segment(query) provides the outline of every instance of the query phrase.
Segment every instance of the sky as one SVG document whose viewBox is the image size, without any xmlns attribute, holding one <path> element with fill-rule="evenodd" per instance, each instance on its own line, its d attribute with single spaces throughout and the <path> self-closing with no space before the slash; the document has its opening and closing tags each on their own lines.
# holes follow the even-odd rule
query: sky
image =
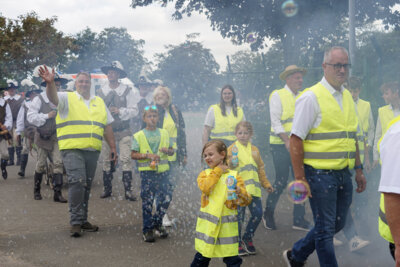
<svg viewBox="0 0 400 267">
<path fill-rule="evenodd" d="M 150 6 L 133 9 L 130 6 L 131 0 L 52 0 L 1 0 L 1 7 L 0 12 L 4 17 L 15 19 L 20 15 L 35 11 L 41 19 L 57 16 L 58 20 L 55 25 L 57 29 L 68 35 L 72 35 L 77 33 L 88 27 L 94 31 L 99 32 L 108 27 L 125 27 L 134 39 L 141 39 L 145 40 L 144 51 L 147 58 L 152 60 L 155 53 L 165 52 L 164 46 L 170 44 L 175 45 L 181 43 L 185 40 L 186 34 L 193 33 L 200 33 L 200 37 L 197 40 L 203 43 L 204 47 L 209 48 L 220 65 L 223 71 L 226 65 L 226 55 L 230 55 L 240 50 L 250 49 L 249 44 L 238 46 L 233 45 L 229 39 L 223 39 L 219 32 L 212 30 L 209 22 L 204 15 L 194 14 L 189 18 L 185 17 L 179 21 L 173 21 L 171 15 L 175 8 L 170 4 L 165 8 L 161 7 L 160 4 L 154 4 Z"/>
</svg>

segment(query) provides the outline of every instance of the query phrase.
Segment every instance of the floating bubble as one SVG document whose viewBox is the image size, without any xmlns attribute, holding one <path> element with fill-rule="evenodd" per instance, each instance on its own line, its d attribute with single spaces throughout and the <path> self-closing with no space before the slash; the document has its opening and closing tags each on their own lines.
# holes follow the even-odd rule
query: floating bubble
<svg viewBox="0 0 400 267">
<path fill-rule="evenodd" d="M 249 33 L 246 35 L 246 42 L 252 44 L 256 42 L 257 40 L 256 34 L 253 32 Z"/>
<path fill-rule="evenodd" d="M 185 49 L 189 49 L 190 47 L 190 43 L 188 42 L 186 42 L 181 46 Z"/>
<path fill-rule="evenodd" d="M 281 7 L 283 14 L 287 17 L 292 17 L 296 15 L 298 11 L 298 5 L 295 1 L 291 0 L 288 0 L 284 2 Z"/>
<path fill-rule="evenodd" d="M 306 184 L 302 181 L 294 181 L 288 184 L 288 194 L 289 200 L 296 204 L 299 204 L 304 202 L 307 200 L 308 192 L 308 188 Z"/>
</svg>

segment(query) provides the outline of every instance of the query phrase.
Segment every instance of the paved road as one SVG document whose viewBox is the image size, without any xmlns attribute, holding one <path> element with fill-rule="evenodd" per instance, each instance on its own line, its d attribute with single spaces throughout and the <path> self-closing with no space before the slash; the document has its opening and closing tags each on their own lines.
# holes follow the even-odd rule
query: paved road
<svg viewBox="0 0 400 267">
<path fill-rule="evenodd" d="M 120 176 L 113 181 L 114 188 L 113 197 L 105 200 L 98 198 L 102 190 L 101 172 L 98 168 L 91 195 L 89 210 L 90 222 L 100 225 L 100 231 L 96 233 L 87 233 L 80 239 L 69 238 L 68 205 L 52 202 L 52 191 L 43 184 L 43 201 L 33 201 L 33 162 L 30 158 L 26 179 L 18 179 L 16 175 L 18 168 L 14 166 L 8 168 L 10 179 L 0 181 L 0 266 L 99 266 L 188 266 L 195 254 L 193 233 L 195 228 L 196 214 L 199 208 L 200 194 L 195 183 L 195 175 L 186 175 L 182 177 L 169 212 L 172 217 L 177 219 L 175 226 L 169 229 L 170 235 L 168 239 L 160 240 L 152 244 L 143 242 L 141 235 L 141 201 L 129 202 L 122 198 L 123 190 Z M 278 205 L 276 219 L 279 229 L 268 233 L 260 224 L 254 240 L 258 252 L 256 256 L 244 257 L 244 266 L 285 266 L 281 256 L 282 251 L 289 247 L 306 233 L 291 229 L 291 219 L 292 206 L 284 195 Z M 350 253 L 347 246 L 337 247 L 336 252 L 340 266 L 392 266 L 393 262 L 388 253 L 386 243 L 376 235 L 376 217 L 372 217 L 370 222 L 362 222 L 362 232 L 375 240 L 371 245 L 358 253 Z M 191 161 L 188 168 L 197 174 L 199 168 L 192 163 L 198 162 L 200 148 L 199 141 L 201 130 L 188 123 L 189 134 L 189 154 Z M 315 252 L 310 258 L 307 266 L 319 266 Z M 210 266 L 224 266 L 221 260 L 215 259 Z M 139 182 L 137 178 L 134 183 L 136 196 L 138 194 Z M 311 220 L 308 206 L 307 216 Z M 67 195 L 66 188 L 63 195 Z"/>
</svg>

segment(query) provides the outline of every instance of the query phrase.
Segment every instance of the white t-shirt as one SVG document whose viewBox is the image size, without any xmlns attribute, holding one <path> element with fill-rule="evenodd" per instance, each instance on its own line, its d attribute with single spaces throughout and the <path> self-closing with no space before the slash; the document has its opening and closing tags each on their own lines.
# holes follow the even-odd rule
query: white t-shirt
<svg viewBox="0 0 400 267">
<path fill-rule="evenodd" d="M 383 138 L 380 144 L 380 155 L 382 162 L 381 174 L 381 178 L 379 188 L 379 192 L 392 193 L 400 194 L 400 152 L 400 120 L 398 122 L 392 125 L 386 133 Z"/>
</svg>

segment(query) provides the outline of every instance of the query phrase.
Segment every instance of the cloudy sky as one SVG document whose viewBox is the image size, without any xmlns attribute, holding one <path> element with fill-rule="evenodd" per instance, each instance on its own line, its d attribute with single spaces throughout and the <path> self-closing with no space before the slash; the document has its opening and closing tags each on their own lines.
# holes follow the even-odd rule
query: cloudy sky
<svg viewBox="0 0 400 267">
<path fill-rule="evenodd" d="M 164 45 L 171 44 L 178 44 L 184 41 L 186 34 L 197 32 L 201 34 L 198 40 L 202 42 L 205 47 L 211 50 L 220 66 L 225 68 L 226 64 L 226 55 L 235 53 L 237 50 L 249 49 L 249 45 L 236 46 L 230 43 L 229 39 L 223 39 L 218 32 L 213 32 L 205 16 L 194 14 L 189 18 L 185 18 L 179 21 L 174 21 L 170 18 L 173 11 L 173 4 L 164 9 L 158 4 L 146 7 L 134 9 L 130 7 L 131 0 L 25 0 L 3 0 L 0 11 L 2 15 L 8 18 L 16 18 L 20 15 L 33 11 L 37 13 L 41 19 L 57 16 L 58 20 L 55 27 L 66 34 L 72 35 L 89 26 L 93 31 L 98 32 L 107 27 L 125 27 L 133 37 L 135 39 L 141 39 L 145 40 L 145 44 L 144 48 L 146 57 L 152 59 L 153 54 L 165 51 Z"/>
</svg>

